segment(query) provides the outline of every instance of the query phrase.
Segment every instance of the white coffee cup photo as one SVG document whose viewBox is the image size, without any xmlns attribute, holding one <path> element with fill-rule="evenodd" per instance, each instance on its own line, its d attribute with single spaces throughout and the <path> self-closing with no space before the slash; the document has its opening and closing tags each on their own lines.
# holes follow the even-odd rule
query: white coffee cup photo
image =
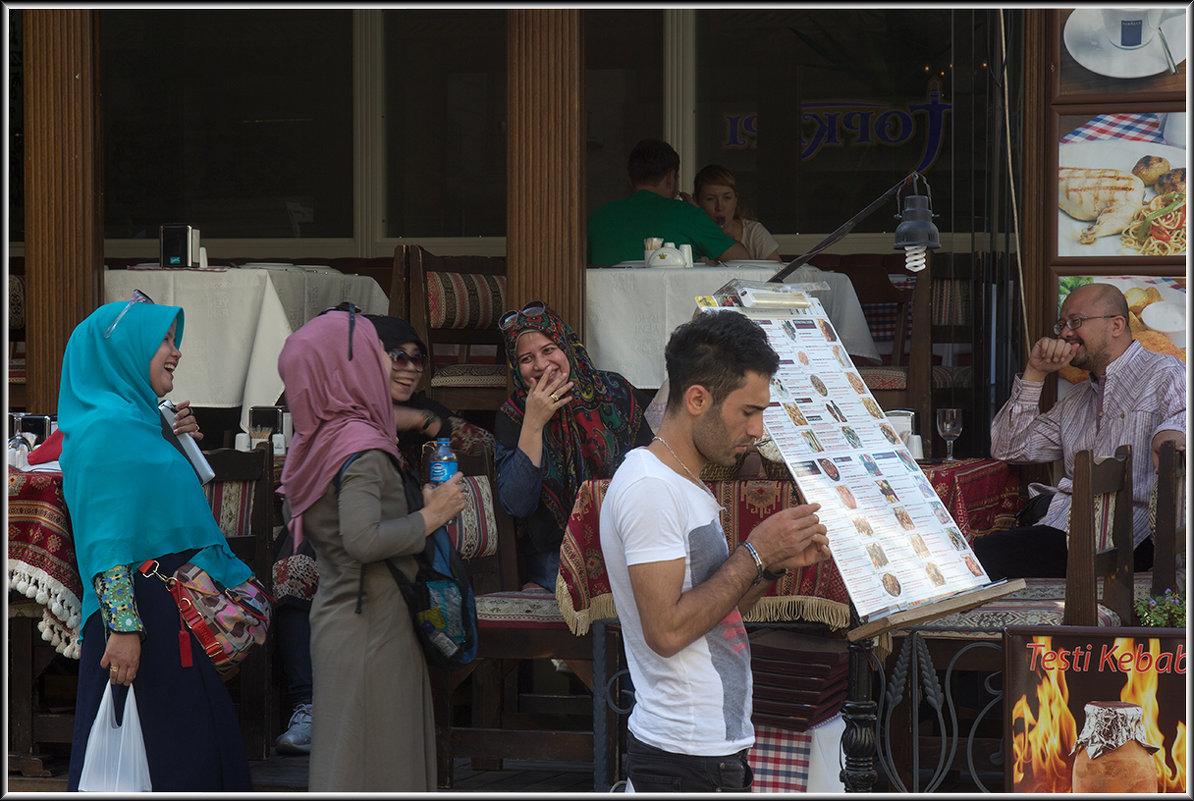
<svg viewBox="0 0 1194 801">
<path fill-rule="evenodd" d="M 1162 9 L 1102 9 L 1102 14 L 1105 34 L 1113 46 L 1126 50 L 1134 50 L 1149 44 L 1155 36 L 1162 13 Z"/>
</svg>

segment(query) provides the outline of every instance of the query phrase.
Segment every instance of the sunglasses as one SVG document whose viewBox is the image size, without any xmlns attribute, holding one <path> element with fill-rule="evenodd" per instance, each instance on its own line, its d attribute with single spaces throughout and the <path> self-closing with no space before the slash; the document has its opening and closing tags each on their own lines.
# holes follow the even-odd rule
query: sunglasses
<svg viewBox="0 0 1194 801">
<path fill-rule="evenodd" d="M 507 330 L 516 324 L 519 319 L 537 318 L 543 315 L 546 309 L 546 304 L 542 301 L 536 300 L 528 303 L 521 310 L 512 310 L 505 313 L 499 321 L 499 329 L 503 331 Z"/>
<path fill-rule="evenodd" d="M 348 350 L 348 361 L 353 360 L 353 338 L 355 327 L 355 316 L 360 313 L 360 309 L 351 302 L 345 301 L 335 306 L 328 307 L 315 316 L 320 316 L 332 311 L 347 311 L 349 315 Z"/>
<path fill-rule="evenodd" d="M 104 334 L 104 338 L 110 338 L 111 334 L 128 311 L 135 303 L 145 303 L 154 304 L 154 302 L 149 296 L 138 289 L 134 289 L 129 300 L 121 311 L 107 329 Z"/>
<path fill-rule="evenodd" d="M 413 369 L 420 372 L 424 371 L 426 364 L 426 357 L 423 353 L 409 354 L 402 350 L 397 348 L 387 352 L 395 367 L 399 369 Z"/>
</svg>

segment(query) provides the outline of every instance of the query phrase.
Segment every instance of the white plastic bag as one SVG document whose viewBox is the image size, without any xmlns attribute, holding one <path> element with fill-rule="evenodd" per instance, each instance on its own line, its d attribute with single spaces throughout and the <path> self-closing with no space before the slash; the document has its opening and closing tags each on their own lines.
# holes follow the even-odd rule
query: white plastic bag
<svg viewBox="0 0 1194 801">
<path fill-rule="evenodd" d="M 121 725 L 117 725 L 112 687 L 110 681 L 105 691 L 89 736 L 78 787 L 79 791 L 108 792 L 139 792 L 152 790 L 144 743 L 133 688 L 129 687 Z"/>
</svg>

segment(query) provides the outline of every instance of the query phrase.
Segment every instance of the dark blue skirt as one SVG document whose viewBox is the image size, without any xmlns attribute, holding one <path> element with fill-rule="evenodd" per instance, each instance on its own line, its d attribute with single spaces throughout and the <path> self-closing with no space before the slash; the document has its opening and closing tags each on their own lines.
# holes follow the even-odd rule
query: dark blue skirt
<svg viewBox="0 0 1194 801">
<path fill-rule="evenodd" d="M 252 785 L 248 763 L 232 701 L 220 677 L 192 633 L 187 630 L 192 652 L 192 667 L 181 667 L 179 631 L 182 626 L 177 606 L 159 578 L 142 576 L 134 567 L 133 582 L 137 605 L 145 630 L 137 675 L 133 683 L 153 790 L 181 792 L 208 791 L 251 791 Z M 96 611 L 84 626 L 68 783 L 68 791 L 77 791 L 90 731 L 109 678 L 109 670 L 99 667 L 106 645 L 102 614 Z M 194 551 L 161 557 L 159 571 L 170 576 Z M 113 687 L 120 720 L 127 691 L 123 685 Z"/>
</svg>

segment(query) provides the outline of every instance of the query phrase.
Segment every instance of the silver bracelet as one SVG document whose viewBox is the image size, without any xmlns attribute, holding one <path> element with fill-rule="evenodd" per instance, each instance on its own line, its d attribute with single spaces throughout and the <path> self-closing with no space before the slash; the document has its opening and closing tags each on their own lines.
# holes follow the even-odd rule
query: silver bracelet
<svg viewBox="0 0 1194 801">
<path fill-rule="evenodd" d="M 757 576 L 752 583 L 752 586 L 764 581 L 765 567 L 761 559 L 753 545 L 748 542 L 743 542 L 742 545 L 747 549 L 754 561 L 757 569 Z"/>
</svg>

